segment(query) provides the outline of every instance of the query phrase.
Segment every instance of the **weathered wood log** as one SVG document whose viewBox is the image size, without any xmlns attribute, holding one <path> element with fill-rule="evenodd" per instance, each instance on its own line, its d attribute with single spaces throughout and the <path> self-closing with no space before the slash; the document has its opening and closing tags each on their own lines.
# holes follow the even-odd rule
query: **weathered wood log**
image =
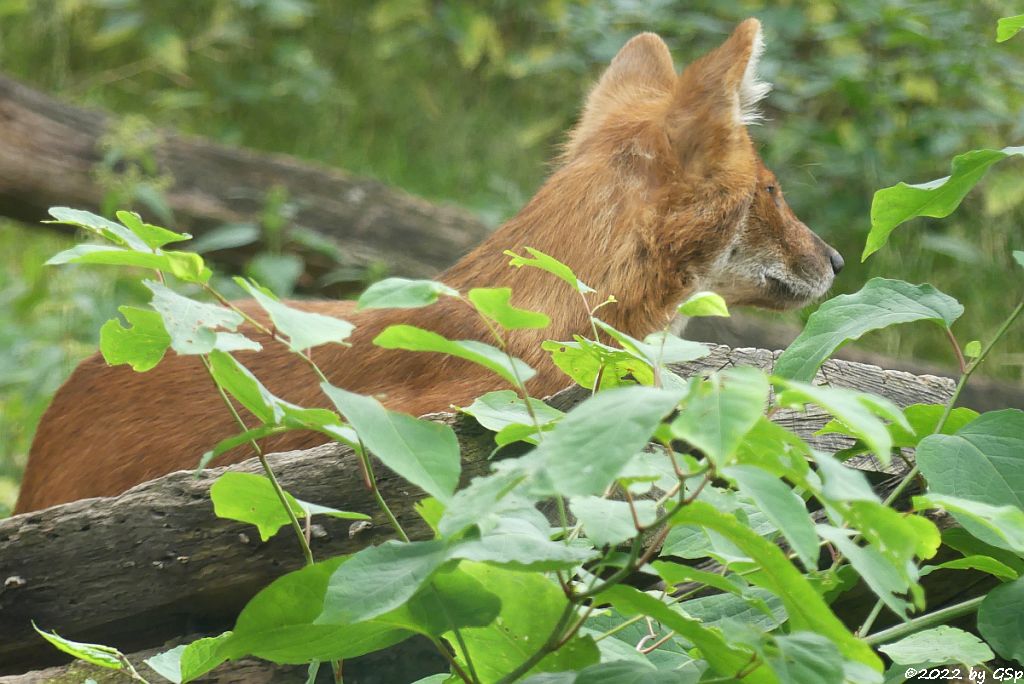
<svg viewBox="0 0 1024 684">
<path fill-rule="evenodd" d="M 319 233 L 337 246 L 354 266 L 382 263 L 395 275 L 430 277 L 457 260 L 487 234 L 487 228 L 468 212 L 452 207 L 436 205 L 381 183 L 280 154 L 264 154 L 220 145 L 209 140 L 162 131 L 151 152 L 161 173 L 174 179 L 165 196 L 180 229 L 198 236 L 221 224 L 258 219 L 270 189 L 276 186 L 286 189 L 288 201 L 298 209 L 294 221 Z M 99 142 L 117 120 L 101 111 L 73 107 L 0 74 L 0 215 L 32 223 L 48 218 L 47 208 L 58 205 L 97 210 L 104 195 L 94 172 L 103 155 Z"/>
<path fill-rule="evenodd" d="M 262 544 L 253 527 L 214 517 L 208 488 L 224 469 L 209 469 L 196 478 L 187 472 L 174 473 L 141 485 L 120 496 L 84 500 L 18 516 L 0 522 L 0 675 L 58 662 L 61 657 L 33 633 L 29 620 L 72 639 L 112 643 L 127 651 L 151 647 L 177 635 L 226 627 L 249 597 L 277 576 L 302 564 L 292 535 L 283 533 Z M 392 535 L 363 485 L 355 455 L 339 445 L 329 445 L 306 451 L 274 455 L 271 460 L 284 487 L 302 499 L 375 516 L 372 528 L 357 532 L 343 521 L 323 517 L 314 530 L 312 548 L 318 558 L 353 552 Z M 818 377 L 837 386 L 855 387 L 885 396 L 898 404 L 946 401 L 953 382 L 932 376 L 917 376 L 849 362 L 829 361 Z M 463 449 L 463 482 L 487 470 L 487 457 L 493 447 L 492 435 L 465 416 L 438 413 L 434 418 L 452 425 Z M 673 369 L 687 377 L 735 365 L 753 365 L 770 371 L 778 352 L 719 346 L 706 358 Z M 379 488 L 410 535 L 422 538 L 428 531 L 412 507 L 421 494 L 399 478 L 381 468 Z M 773 418 L 808 439 L 819 449 L 833 452 L 849 443 L 834 435 L 813 436 L 828 417 L 814 409 L 805 413 L 779 412 Z M 550 401 L 563 409 L 578 403 L 587 394 L 577 389 L 558 394 Z M 230 469 L 259 473 L 259 465 L 253 459 Z M 878 469 L 877 465 L 865 461 L 860 467 Z"/>
</svg>

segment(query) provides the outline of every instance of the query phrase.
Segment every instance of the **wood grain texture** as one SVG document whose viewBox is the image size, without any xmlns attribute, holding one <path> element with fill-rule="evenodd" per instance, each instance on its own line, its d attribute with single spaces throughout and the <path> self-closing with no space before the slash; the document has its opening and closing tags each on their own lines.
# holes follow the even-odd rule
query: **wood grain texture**
<svg viewBox="0 0 1024 684">
<path fill-rule="evenodd" d="M 286 530 L 262 544 L 252 526 L 215 518 L 207 490 L 224 469 L 209 469 L 196 478 L 189 472 L 177 472 L 140 485 L 118 497 L 82 500 L 0 521 L 0 674 L 10 674 L 59 661 L 60 656 L 33 633 L 29 620 L 71 639 L 111 643 L 127 651 L 152 647 L 176 635 L 226 628 L 248 598 L 274 578 L 302 564 L 293 536 Z M 391 532 L 363 485 L 355 455 L 341 445 L 327 445 L 313 449 L 272 455 L 271 460 L 284 488 L 304 500 L 374 516 L 373 527 L 350 536 L 349 522 L 320 517 L 314 526 L 312 548 L 317 558 L 352 552 L 390 537 Z M 946 401 L 953 387 L 950 379 L 920 376 L 837 360 L 826 364 L 818 377 L 834 384 L 876 392 L 899 404 Z M 431 418 L 453 425 L 463 453 L 463 483 L 487 470 L 487 457 L 493 448 L 493 436 L 464 415 L 436 414 Z M 737 365 L 753 365 L 769 371 L 778 352 L 717 346 L 708 357 L 673 369 L 685 377 Z M 412 509 L 421 493 L 383 468 L 378 469 L 380 489 L 411 537 L 423 538 L 428 530 Z M 848 444 L 835 436 L 813 436 L 827 418 L 821 411 L 798 412 L 779 412 L 774 418 L 807 439 L 818 448 L 832 452 Z M 576 387 L 551 398 L 552 404 L 567 410 L 588 395 Z M 258 463 L 253 459 L 229 469 L 260 473 Z M 858 467 L 877 471 L 877 465 L 865 460 Z"/>
</svg>

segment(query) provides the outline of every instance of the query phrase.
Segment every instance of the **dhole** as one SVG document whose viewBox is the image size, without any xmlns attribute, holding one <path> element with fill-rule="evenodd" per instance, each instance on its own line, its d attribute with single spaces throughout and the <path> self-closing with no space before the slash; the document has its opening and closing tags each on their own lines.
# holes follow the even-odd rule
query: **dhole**
<svg viewBox="0 0 1024 684">
<path fill-rule="evenodd" d="M 598 290 L 596 302 L 613 293 L 619 302 L 601 309 L 603 319 L 637 338 L 666 326 L 678 303 L 696 289 L 715 290 L 731 304 L 783 309 L 800 306 L 824 294 L 843 264 L 842 258 L 795 217 L 785 203 L 779 183 L 761 161 L 745 127 L 757 119 L 756 104 L 770 88 L 756 78 L 756 66 L 762 47 L 760 22 L 749 18 L 720 46 L 677 75 L 665 42 L 650 32 L 635 37 L 621 49 L 590 94 L 554 172 L 523 210 L 439 278 L 462 292 L 477 286 L 509 286 L 517 306 L 547 312 L 553 322 L 547 331 L 520 331 L 511 337 L 510 350 L 539 371 L 528 387 L 535 397 L 561 390 L 566 381 L 539 347 L 543 339 L 568 339 L 591 328 L 579 301 L 563 282 L 537 269 L 512 269 L 502 251 L 534 247 L 569 264 L 582 280 Z M 16 512 L 24 512 L 80 498 L 117 494 L 136 484 L 172 471 L 194 467 L 200 454 L 238 429 L 197 358 L 171 355 L 153 371 L 139 375 L 125 366 L 110 367 L 96 354 L 76 368 L 43 417 L 33 445 Z M 490 339 L 475 314 L 460 302 L 447 298 L 426 309 L 355 311 L 351 302 L 302 302 L 300 307 L 345 318 L 357 325 L 350 348 L 334 345 L 314 349 L 314 358 L 335 386 L 382 396 L 387 406 L 417 415 L 465 404 L 485 392 L 504 386 L 491 372 L 454 358 L 379 349 L 370 342 L 387 325 L 405 321 L 456 339 Z M 273 392 L 302 406 L 325 405 L 315 376 L 280 345 L 263 338 L 264 352 L 238 355 Z M 317 433 L 293 433 L 266 440 L 266 451 L 306 448 L 324 441 Z M 252 455 L 240 448 L 222 460 L 235 463 Z M 245 305 L 250 314 L 259 315 L 258 307 Z"/>
</svg>

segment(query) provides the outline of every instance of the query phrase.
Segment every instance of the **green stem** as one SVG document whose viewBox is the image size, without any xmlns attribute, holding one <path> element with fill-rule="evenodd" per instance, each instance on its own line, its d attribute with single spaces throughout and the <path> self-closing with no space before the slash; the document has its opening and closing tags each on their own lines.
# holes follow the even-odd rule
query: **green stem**
<svg viewBox="0 0 1024 684">
<path fill-rule="evenodd" d="M 976 612 L 979 606 L 986 596 L 979 596 L 916 618 L 906 622 L 868 636 L 863 639 L 865 643 L 874 646 L 887 643 L 937 625 L 945 624 L 956 618 Z"/>
<path fill-rule="evenodd" d="M 288 500 L 284 491 L 258 443 L 254 440 L 249 440 L 265 472 L 279 501 L 287 514 L 290 523 L 298 538 L 307 565 L 312 565 L 314 561 L 311 549 L 298 519 Z M 224 390 L 215 380 L 208 360 L 205 355 L 200 357 L 221 397 L 231 413 L 236 422 L 244 433 L 248 429 L 245 423 L 237 411 Z"/>
<path fill-rule="evenodd" d="M 1021 300 L 1012 312 L 1003 322 L 992 338 L 977 357 L 970 362 L 964 369 L 945 408 L 932 434 L 941 433 L 964 387 L 971 376 L 989 354 L 994 347 L 1024 310 L 1024 300 Z M 882 505 L 891 506 L 907 488 L 920 472 L 920 467 L 915 463 L 884 501 Z M 858 631 L 862 634 L 868 631 L 881 609 L 883 601 L 879 598 L 865 622 Z M 962 364 L 962 356 L 955 338 L 950 332 L 950 339 Z M 842 557 L 839 557 L 833 567 L 837 566 Z"/>
<path fill-rule="evenodd" d="M 368 452 L 360 440 L 358 454 L 366 475 L 366 481 L 377 503 L 402 541 L 409 543 L 410 539 L 383 497 L 379 490 L 373 470 L 372 463 Z"/>
<path fill-rule="evenodd" d="M 944 427 L 964 387 L 971 376 L 989 354 L 996 344 L 1005 334 L 1013 323 L 1024 311 L 1024 300 L 1022 300 L 1004 321 L 993 337 L 974 360 L 968 365 L 959 380 L 950 399 L 946 404 L 944 411 L 937 424 L 934 433 L 940 433 Z M 902 493 L 919 472 L 919 468 L 916 464 L 884 501 L 884 505 L 891 505 Z"/>
</svg>

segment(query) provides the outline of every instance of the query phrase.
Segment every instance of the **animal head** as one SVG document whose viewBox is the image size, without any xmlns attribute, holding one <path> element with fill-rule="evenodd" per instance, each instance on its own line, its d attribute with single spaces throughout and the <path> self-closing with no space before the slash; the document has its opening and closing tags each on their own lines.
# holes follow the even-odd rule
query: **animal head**
<svg viewBox="0 0 1024 684">
<path fill-rule="evenodd" d="M 825 294 L 844 263 L 841 256 L 803 224 L 787 206 L 779 182 L 762 162 L 746 128 L 762 118 L 758 106 L 771 87 L 758 79 L 757 64 L 764 45 L 758 20 L 748 19 L 721 45 L 677 74 L 666 44 L 652 32 L 636 36 L 621 49 L 590 94 L 578 124 L 570 134 L 561 159 L 561 170 L 594 169 L 604 164 L 607 183 L 619 189 L 614 222 L 637 233 L 641 254 L 678 278 L 677 296 L 699 289 L 715 290 L 731 304 L 747 304 L 776 309 L 799 307 Z"/>
</svg>

